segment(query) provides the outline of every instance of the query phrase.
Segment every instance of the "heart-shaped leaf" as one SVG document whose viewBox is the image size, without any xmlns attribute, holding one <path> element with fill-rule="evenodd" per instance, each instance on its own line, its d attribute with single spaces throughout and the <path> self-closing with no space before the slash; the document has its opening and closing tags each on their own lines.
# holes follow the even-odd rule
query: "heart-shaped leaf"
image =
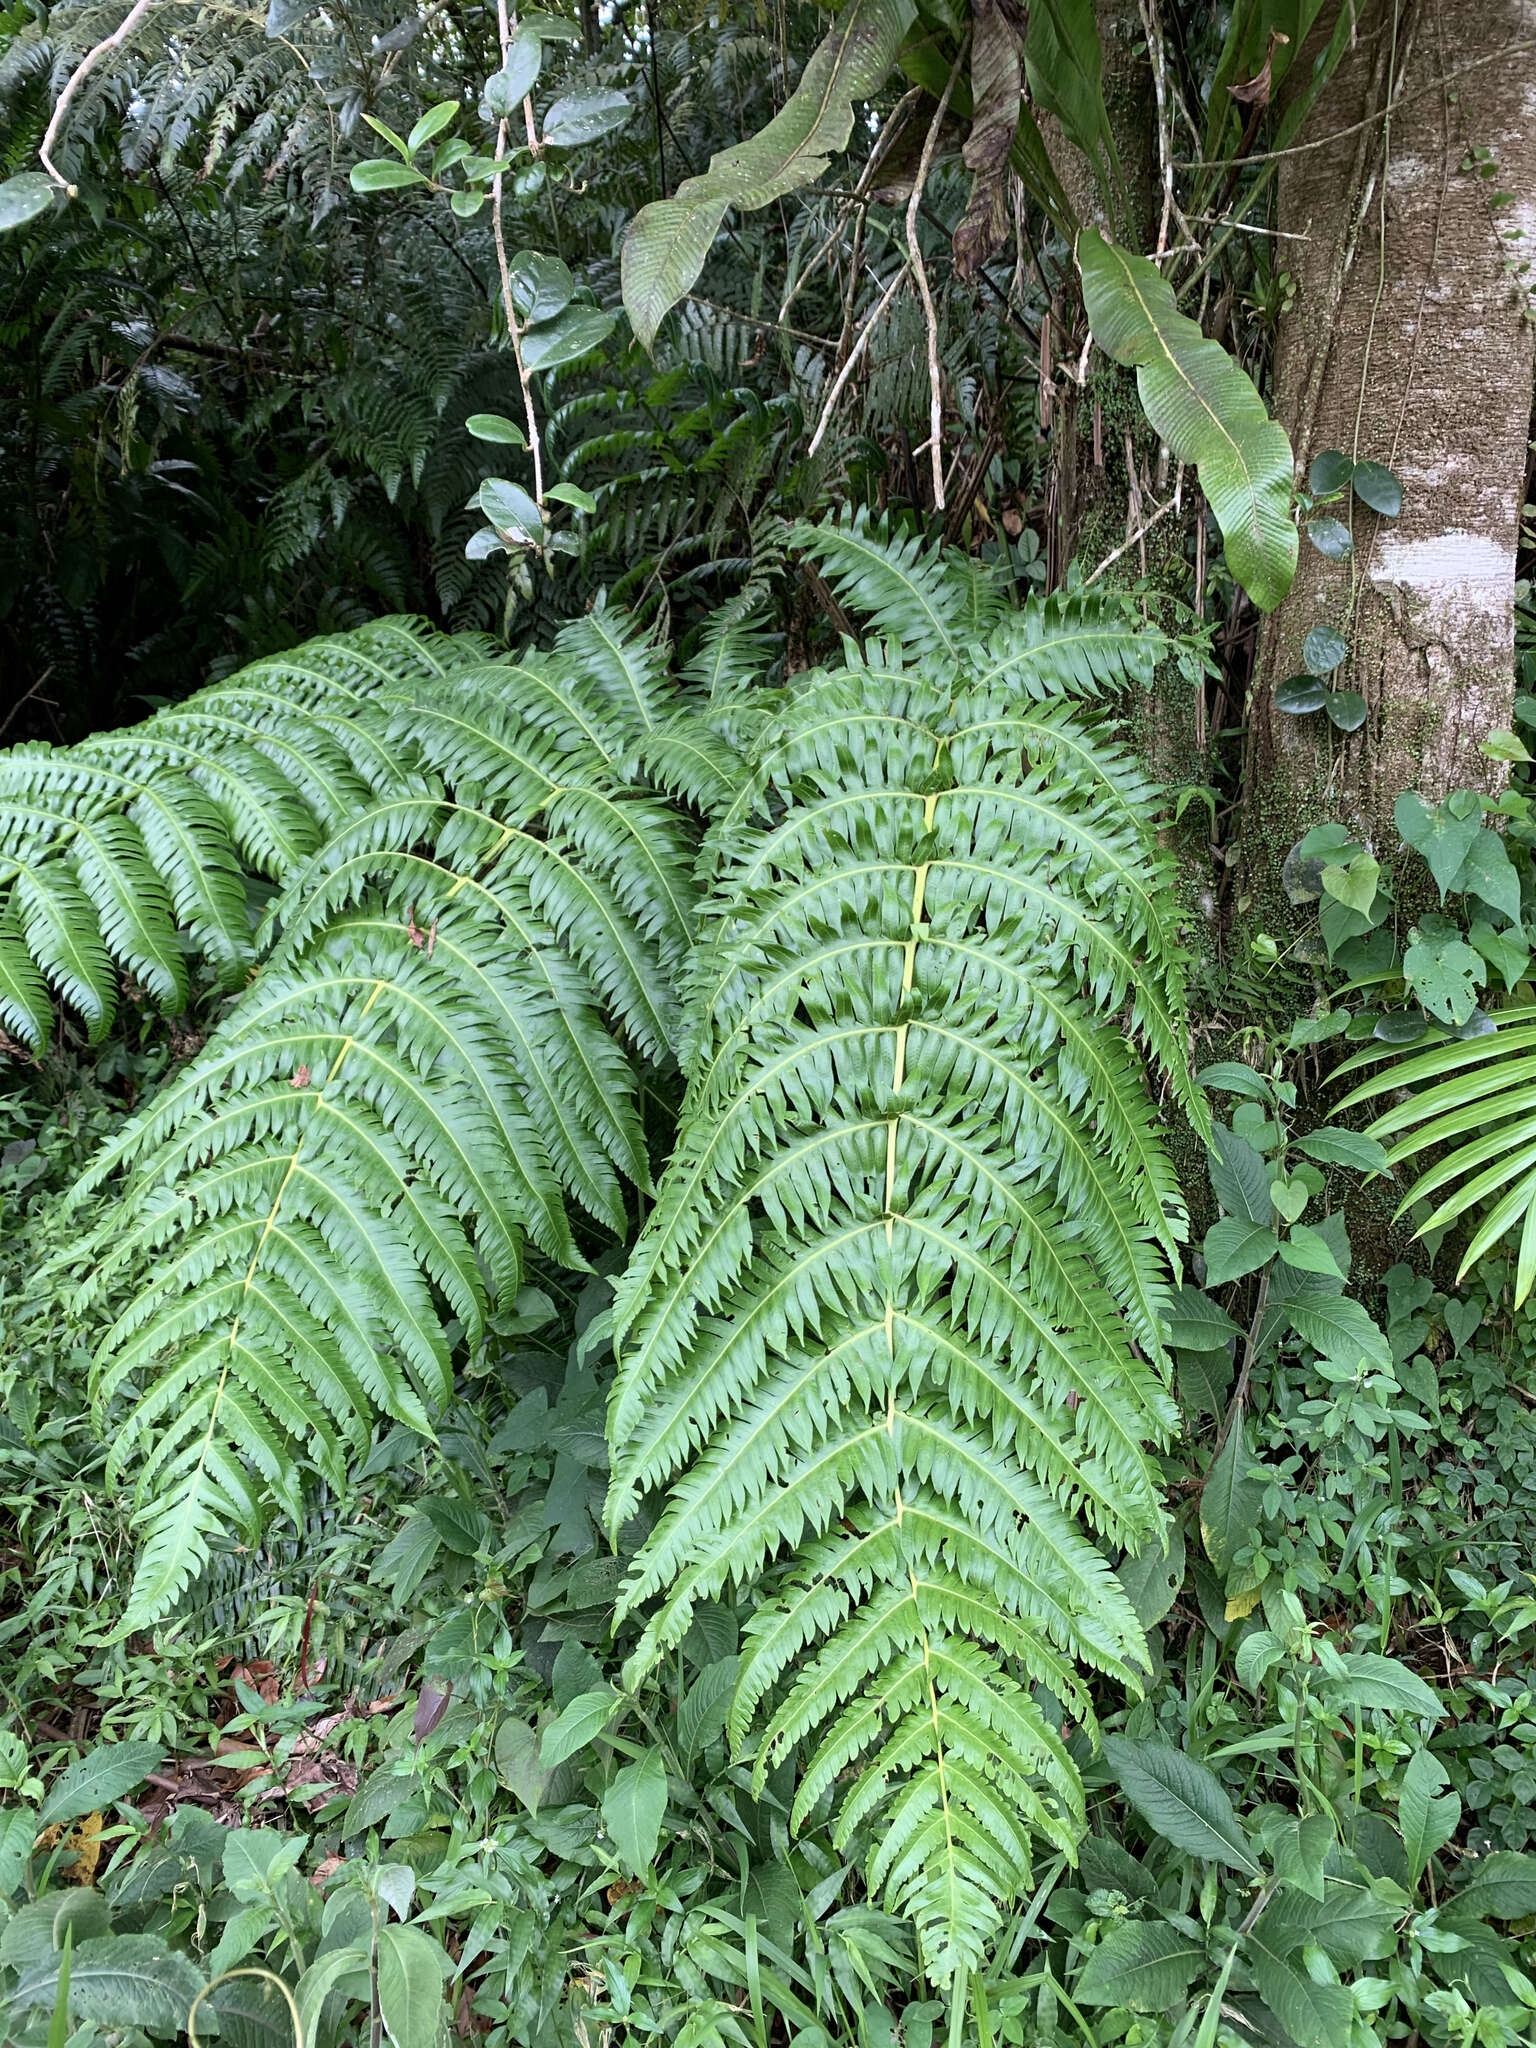
<svg viewBox="0 0 1536 2048">
<path fill-rule="evenodd" d="M 578 359 L 600 345 L 610 334 L 615 324 L 614 316 L 594 307 L 572 306 L 555 319 L 530 328 L 522 341 L 523 362 L 528 371 L 547 370 Z"/>
<path fill-rule="evenodd" d="M 1329 674 L 1344 662 L 1349 652 L 1349 642 L 1332 626 L 1321 625 L 1311 629 L 1306 635 L 1303 645 L 1303 657 L 1310 672 L 1320 676 Z"/>
<path fill-rule="evenodd" d="M 1335 517 L 1319 517 L 1308 521 L 1304 529 L 1310 542 L 1328 560 L 1341 561 L 1346 559 L 1353 553 L 1353 541 L 1348 528 Z"/>
</svg>

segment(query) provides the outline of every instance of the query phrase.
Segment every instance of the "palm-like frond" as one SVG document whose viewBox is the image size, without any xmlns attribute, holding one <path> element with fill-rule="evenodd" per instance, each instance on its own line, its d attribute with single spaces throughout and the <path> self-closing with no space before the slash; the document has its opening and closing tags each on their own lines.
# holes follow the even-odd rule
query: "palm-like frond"
<svg viewBox="0 0 1536 2048">
<path fill-rule="evenodd" d="M 1071 1850 L 1083 1818 L 1079 1776 L 1034 1689 L 1092 1725 L 1085 1666 L 1135 1688 L 1147 1654 L 1137 1619 L 1094 1540 L 1137 1546 L 1161 1530 L 1158 1475 L 1146 1451 L 1174 1426 L 1161 1349 L 1167 1256 L 1183 1231 L 1180 1198 L 1125 1023 L 1131 1018 L 1186 1094 L 1171 878 L 1149 832 L 1152 793 L 1106 734 L 1053 693 L 1040 651 L 1083 624 L 1086 609 L 1041 607 L 971 667 L 944 656 L 936 625 L 912 667 L 873 646 L 867 661 L 796 686 L 706 849 L 714 881 L 691 977 L 688 1089 L 676 1149 L 614 1308 L 620 1365 L 609 1410 L 615 1528 L 657 1487 L 669 1492 L 622 1593 L 621 1610 L 650 1609 L 629 1679 L 681 1639 L 697 1605 L 732 1584 L 762 1583 L 728 1724 L 738 1746 L 755 1732 L 757 1775 L 805 1744 L 795 1824 L 841 1787 L 836 1843 L 868 1845 L 869 1880 L 917 1924 L 928 1971 L 939 1981 L 978 1963 L 1005 1901 L 1027 1880 L 1031 1836 Z M 865 586 L 876 606 L 943 622 L 944 592 L 932 560 L 902 548 Z"/>
</svg>

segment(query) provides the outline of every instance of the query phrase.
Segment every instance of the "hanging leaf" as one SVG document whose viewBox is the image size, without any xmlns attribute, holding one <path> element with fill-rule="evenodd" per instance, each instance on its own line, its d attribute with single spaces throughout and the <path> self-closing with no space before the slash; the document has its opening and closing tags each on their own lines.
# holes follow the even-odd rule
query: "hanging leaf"
<svg viewBox="0 0 1536 2048">
<path fill-rule="evenodd" d="M 1323 708 L 1328 700 L 1328 693 L 1324 684 L 1318 678 L 1300 673 L 1276 686 L 1274 694 L 1275 707 L 1282 712 L 1293 715 L 1306 715 Z"/>
<path fill-rule="evenodd" d="M 509 279 L 514 304 L 520 317 L 530 324 L 554 319 L 569 305 L 575 291 L 575 281 L 567 265 L 557 257 L 538 251 L 523 251 L 516 256 L 509 267 Z"/>
<path fill-rule="evenodd" d="M 55 187 L 51 179 L 40 173 L 21 173 L 0 182 L 0 232 L 12 230 L 24 225 L 46 212 L 52 204 Z"/>
<path fill-rule="evenodd" d="M 574 147 L 593 141 L 627 123 L 633 111 L 632 105 L 625 93 L 612 89 L 565 96 L 555 101 L 546 113 L 543 130 L 543 141 L 547 146 Z"/>
<path fill-rule="evenodd" d="M 392 2048 L 434 2048 L 441 2037 L 443 1976 L 446 1957 L 439 1945 L 414 1926 L 386 1926 L 377 1933 L 377 1998 L 379 2014 Z"/>
<path fill-rule="evenodd" d="M 1226 352 L 1177 311 L 1173 290 L 1150 262 L 1109 243 L 1094 229 L 1083 229 L 1077 251 L 1086 311 L 1095 341 L 1119 364 L 1136 367 L 1139 394 L 1150 423 L 1180 461 L 1194 463 L 1224 538 L 1229 569 L 1261 610 L 1272 611 L 1289 589 L 1297 562 L 1298 536 L 1291 514 L 1293 457 L 1284 428 L 1270 418 L 1254 385 Z"/>
<path fill-rule="evenodd" d="M 1348 558 L 1353 553 L 1353 541 L 1347 526 L 1333 517 L 1319 517 L 1306 522 L 1305 530 L 1308 538 L 1317 551 L 1329 560 L 1340 561 Z"/>
<path fill-rule="evenodd" d="M 1355 495 L 1372 510 L 1387 518 L 1396 518 L 1400 512 L 1402 503 L 1401 485 L 1395 475 L 1384 466 L 1373 462 L 1360 462 L 1353 466 L 1351 481 Z"/>
<path fill-rule="evenodd" d="M 1324 706 L 1330 720 L 1336 728 L 1347 733 L 1357 731 L 1368 715 L 1368 707 L 1365 699 L 1359 692 L 1334 690 L 1328 693 Z"/>
<path fill-rule="evenodd" d="M 502 68 L 485 82 L 484 99 L 490 114 L 498 120 L 510 117 L 533 88 L 539 76 L 542 60 L 542 42 L 524 24 L 510 41 Z"/>
<path fill-rule="evenodd" d="M 847 143 L 853 120 L 853 102 L 871 97 L 883 85 L 914 16 L 914 0 L 851 0 L 808 63 L 796 90 L 779 114 L 758 134 L 714 156 L 706 173 L 684 181 L 673 198 L 652 203 L 638 213 L 625 235 L 621 266 L 623 298 L 638 340 L 648 350 L 667 311 L 690 290 L 730 207 L 755 210 L 820 177 Z"/>
<path fill-rule="evenodd" d="M 1328 497 L 1346 488 L 1350 482 L 1355 467 L 1351 459 L 1340 450 L 1323 450 L 1313 460 L 1308 471 L 1308 487 L 1315 497 Z"/>
<path fill-rule="evenodd" d="M 634 1876 L 643 1877 L 653 1861 L 667 1803 L 667 1775 L 662 1751 L 651 1748 L 637 1761 L 620 1769 L 600 1802 L 604 1826 L 622 1862 Z"/>
<path fill-rule="evenodd" d="M 1349 654 L 1349 643 L 1337 630 L 1326 625 L 1313 627 L 1307 634 L 1303 646 L 1303 657 L 1309 671 L 1318 676 L 1326 676 L 1343 663 Z"/>
<path fill-rule="evenodd" d="M 953 235 L 955 275 L 962 279 L 972 279 L 1006 241 L 1009 231 L 1008 177 L 1009 159 L 1018 125 L 1023 78 L 1020 39 L 996 0 L 973 0 L 971 68 L 973 112 L 962 158 L 973 179 L 966 210 Z"/>
<path fill-rule="evenodd" d="M 524 367 L 531 372 L 552 369 L 585 356 L 607 339 L 615 324 L 615 317 L 591 306 L 571 306 L 556 318 L 530 328 L 522 341 Z"/>
<path fill-rule="evenodd" d="M 1407 1858 L 1410 1884 L 1414 1886 L 1434 1853 L 1452 1838 L 1461 1817 L 1461 1799 L 1455 1791 L 1443 1791 L 1448 1782 L 1445 1768 L 1428 1750 L 1420 1749 L 1412 1756 L 1405 1773 L 1399 1801 L 1399 1822 Z"/>
<path fill-rule="evenodd" d="M 1102 90 L 1102 52 L 1093 0 L 1036 0 L 1030 8 L 1024 57 L 1033 104 L 1056 117 L 1069 139 L 1087 156 L 1103 182 L 1108 166 L 1105 152 L 1110 130 Z"/>
<path fill-rule="evenodd" d="M 1200 1531 L 1204 1550 L 1219 1573 L 1225 1575 L 1241 1541 L 1253 1531 L 1261 1489 L 1248 1475 L 1252 1461 L 1244 1418 L 1237 1416 L 1205 1478 L 1200 1497 Z"/>
</svg>

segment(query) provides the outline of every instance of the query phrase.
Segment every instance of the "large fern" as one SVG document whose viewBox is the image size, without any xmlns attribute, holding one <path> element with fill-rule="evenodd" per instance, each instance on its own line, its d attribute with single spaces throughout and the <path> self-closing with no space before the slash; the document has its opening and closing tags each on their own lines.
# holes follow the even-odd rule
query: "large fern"
<svg viewBox="0 0 1536 2048">
<path fill-rule="evenodd" d="M 0 755 L 0 1027 L 38 1051 L 50 1037 L 53 997 L 80 1014 L 94 1039 L 107 1031 L 117 1009 L 119 974 L 129 973 L 159 1007 L 178 1011 L 189 999 L 188 955 L 205 959 L 224 988 L 236 987 L 255 957 L 246 877 L 283 881 L 341 824 L 376 801 L 422 787 L 413 752 L 385 744 L 383 724 L 360 716 L 365 706 L 487 661 L 490 645 L 471 636 L 444 637 L 407 620 L 388 620 L 251 664 L 239 674 L 125 732 L 98 735 L 70 749 L 30 744 Z"/>
<path fill-rule="evenodd" d="M 623 1589 L 621 1613 L 648 1610 L 629 1682 L 683 1637 L 698 1604 L 734 1584 L 759 1587 L 728 1722 L 737 1748 L 755 1745 L 756 1779 L 804 1744 L 794 1824 L 838 1800 L 835 1842 L 864 1850 L 870 1884 L 916 1921 L 928 1972 L 940 1982 L 977 1965 L 1039 1837 L 1070 1855 L 1084 1818 L 1081 1786 L 1059 1716 L 1093 1727 L 1088 1672 L 1136 1689 L 1147 1669 L 1144 1636 L 1104 1553 L 1159 1536 L 1159 1477 L 1147 1450 L 1173 1428 L 1160 1318 L 1183 1211 L 1132 1037 L 1142 1038 L 1198 1119 L 1182 1056 L 1181 969 L 1169 872 L 1149 832 L 1156 793 L 1075 696 L 1145 669 L 1158 649 L 1116 609 L 1084 601 L 1039 606 L 968 639 L 963 575 L 857 526 L 797 536 L 923 654 L 911 664 L 876 643 L 838 672 L 799 679 L 761 744 L 752 777 L 712 830 L 706 933 L 692 967 L 687 1093 L 675 1152 L 614 1308 L 619 1367 L 609 1412 L 614 1530 L 659 1486 L 670 1490 Z"/>
<path fill-rule="evenodd" d="M 427 1432 L 451 1392 L 455 1334 L 471 1349 L 519 1286 L 523 1239 L 566 1266 L 583 1266 L 582 1237 L 626 1230 L 623 1184 L 649 1180 L 632 1053 L 664 1062 L 678 1030 L 674 985 L 691 942 L 692 829 L 683 810 L 635 783 L 637 757 L 675 708 L 658 657 L 621 622 L 601 612 L 567 630 L 555 656 L 476 667 L 358 708 L 357 735 L 411 766 L 411 788 L 347 820 L 290 880 L 267 919 L 276 940 L 254 983 L 203 1048 L 90 1168 L 79 1195 L 124 1171 L 127 1185 L 84 1255 L 89 1290 L 122 1304 L 97 1352 L 96 1397 L 103 1406 L 131 1397 L 114 1439 L 112 1477 L 132 1473 L 143 1544 L 125 1629 L 166 1613 L 226 1530 L 258 1533 L 270 1500 L 297 1514 L 306 1469 L 336 1482 L 380 1415 Z"/>
</svg>

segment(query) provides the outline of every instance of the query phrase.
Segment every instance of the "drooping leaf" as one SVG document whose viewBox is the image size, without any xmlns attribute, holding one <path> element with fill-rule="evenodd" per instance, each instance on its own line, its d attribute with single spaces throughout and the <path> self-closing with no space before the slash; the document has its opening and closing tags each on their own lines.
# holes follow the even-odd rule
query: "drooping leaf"
<svg viewBox="0 0 1536 2048">
<path fill-rule="evenodd" d="M 592 306 L 571 306 L 559 315 L 530 328 L 521 343 L 525 367 L 531 372 L 552 369 L 585 356 L 607 339 L 615 324 L 614 316 Z"/>
<path fill-rule="evenodd" d="M 845 149 L 852 126 L 854 103 L 879 92 L 914 16 L 914 0 L 849 0 L 829 34 L 810 59 L 797 88 L 779 114 L 760 133 L 714 156 L 706 173 L 684 181 L 672 198 L 649 204 L 638 213 L 624 236 L 621 265 L 623 299 L 638 340 L 648 350 L 667 311 L 692 288 L 729 208 L 757 209 L 822 176 L 833 156 Z"/>
<path fill-rule="evenodd" d="M 68 2013 L 75 2023 L 94 2021 L 109 2029 L 139 2027 L 160 2036 L 177 2033 L 184 2027 L 191 2005 L 206 1981 L 188 1956 L 169 1948 L 156 1934 L 113 1935 L 82 1941 L 73 1947 L 67 1963 L 60 1952 L 21 1972 L 8 2000 L 11 2008 L 20 2012 L 54 2005 L 63 1969 L 68 1968 Z"/>
<path fill-rule="evenodd" d="M 1213 1287 L 1222 1286 L 1255 1271 L 1276 1254 L 1278 1241 L 1273 1230 L 1238 1217 L 1221 1218 L 1207 1233 L 1203 1248 L 1206 1264 L 1206 1285 Z"/>
<path fill-rule="evenodd" d="M 1023 78 L 1021 49 L 1017 32 L 998 0 L 973 0 L 971 66 L 973 111 L 962 158 L 973 179 L 968 203 L 953 238 L 955 274 L 964 280 L 973 277 L 1008 239 L 1011 219 L 1008 188 L 1009 159 L 1018 125 Z"/>
<path fill-rule="evenodd" d="M 635 109 L 627 95 L 616 89 L 601 89 L 560 97 L 550 107 L 544 119 L 543 138 L 546 145 L 565 148 L 576 147 L 598 139 L 627 123 Z"/>
<path fill-rule="evenodd" d="M 662 1750 L 649 1748 L 639 1760 L 620 1769 L 602 1797 L 601 1808 L 604 1825 L 624 1865 L 634 1876 L 643 1877 L 652 1865 L 667 1805 L 667 1772 Z"/>
<path fill-rule="evenodd" d="M 1102 183 L 1108 183 L 1110 171 L 1109 123 L 1102 91 L 1102 52 L 1093 0 L 1040 0 L 1030 8 L 1024 59 L 1033 103 L 1056 118 L 1071 141 L 1085 154 Z"/>
<path fill-rule="evenodd" d="M 1200 1498 L 1200 1528 L 1204 1550 L 1219 1573 L 1226 1575 L 1239 1545 L 1252 1535 L 1260 1491 L 1259 1484 L 1248 1475 L 1253 1459 L 1244 1416 L 1235 1417 L 1206 1475 Z"/>
<path fill-rule="evenodd" d="M 39 217 L 51 207 L 57 189 L 51 179 L 43 173 L 21 172 L 0 182 L 0 234 L 25 225 Z"/>
<path fill-rule="evenodd" d="M 447 1959 L 441 1947 L 417 1926 L 389 1925 L 380 1928 L 377 1937 L 377 2001 L 385 2032 L 393 2048 L 435 2048 L 439 2040 L 443 2007 L 442 1986 Z"/>
<path fill-rule="evenodd" d="M 1245 1953 L 1254 1982 L 1262 1998 L 1293 2040 L 1310 2048 L 1349 2048 L 1354 2012 L 1352 1996 L 1342 1984 L 1317 1982 L 1298 1960 L 1269 1946 L 1264 1920 L 1245 1937 Z"/>
<path fill-rule="evenodd" d="M 1139 394 L 1148 419 L 1179 460 L 1197 465 L 1203 490 L 1221 528 L 1231 572 L 1261 610 L 1272 611 L 1288 591 L 1296 568 L 1298 536 L 1291 514 L 1293 457 L 1285 430 L 1269 416 L 1253 384 L 1227 353 L 1177 310 L 1173 289 L 1153 264 L 1110 243 L 1091 227 L 1080 234 L 1077 253 L 1086 309 L 1095 341 L 1118 363 L 1136 368 Z"/>
<path fill-rule="evenodd" d="M 1396 518 L 1401 511 L 1402 499 L 1401 484 L 1395 475 L 1384 466 L 1370 461 L 1362 461 L 1352 466 L 1351 481 L 1355 495 L 1372 510 L 1387 518 Z"/>
<path fill-rule="evenodd" d="M 1433 1855 L 1452 1837 L 1461 1817 L 1461 1799 L 1454 1790 L 1444 1790 L 1448 1782 L 1444 1765 L 1426 1749 L 1416 1750 L 1408 1762 L 1399 1798 L 1399 1820 L 1411 1887 L 1415 1885 Z M 1532 1887 L 1532 1898 L 1536 1903 L 1536 1886 Z"/>
</svg>

